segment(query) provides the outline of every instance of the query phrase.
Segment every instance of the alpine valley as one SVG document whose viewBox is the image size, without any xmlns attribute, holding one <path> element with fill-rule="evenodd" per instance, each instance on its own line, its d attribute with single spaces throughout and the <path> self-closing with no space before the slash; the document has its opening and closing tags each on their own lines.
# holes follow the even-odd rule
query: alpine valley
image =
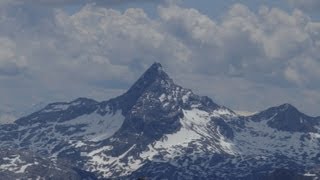
<svg viewBox="0 0 320 180">
<path fill-rule="evenodd" d="M 120 96 L 109 100 L 100 102 L 85 98 L 80 98 L 70 102 L 53 103 L 40 110 L 13 122 L 0 125 L 0 179 L 124 179 L 181 179 L 244 180 L 305 179 L 320 179 L 320 117 L 311 117 L 300 112 L 290 104 L 285 104 L 265 110 L 250 116 L 242 116 L 223 106 L 216 104 L 208 97 L 196 95 L 190 90 L 177 85 L 173 81 L 164 71 L 160 63 L 154 63 L 133 85 L 127 92 Z"/>
</svg>

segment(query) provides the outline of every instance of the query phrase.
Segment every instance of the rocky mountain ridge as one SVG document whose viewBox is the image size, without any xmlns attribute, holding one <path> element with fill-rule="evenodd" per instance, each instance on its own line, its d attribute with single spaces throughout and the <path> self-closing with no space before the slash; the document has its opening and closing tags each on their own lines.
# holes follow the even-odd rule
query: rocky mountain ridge
<svg viewBox="0 0 320 180">
<path fill-rule="evenodd" d="M 160 63 L 154 63 L 127 92 L 120 96 L 109 100 L 100 102 L 85 98 L 80 98 L 70 102 L 53 103 L 38 111 L 17 120 L 12 124 L 0 125 L 0 141 L 1 147 L 14 149 L 16 153 L 31 152 L 40 158 L 45 157 L 43 161 L 58 169 L 62 162 L 64 168 L 71 179 L 104 179 L 114 178 L 121 179 L 135 179 L 141 177 L 153 179 L 269 179 L 278 175 L 286 175 L 308 179 L 317 177 L 320 163 L 320 118 L 308 116 L 300 112 L 292 105 L 286 104 L 271 108 L 251 116 L 241 116 L 226 107 L 216 104 L 209 97 L 195 95 L 191 90 L 176 85 L 173 81 L 164 71 Z M 56 172 L 54 168 L 48 170 L 41 166 L 37 166 L 33 163 L 26 164 L 20 163 L 24 167 L 9 168 L 10 165 L 0 165 L 0 176 L 4 173 L 6 178 L 15 179 L 20 176 L 28 175 L 46 179 L 49 173 L 43 174 L 37 172 Z M 11 165 L 19 164 L 20 160 L 10 161 Z M 33 170 L 33 165 L 37 170 Z"/>
</svg>

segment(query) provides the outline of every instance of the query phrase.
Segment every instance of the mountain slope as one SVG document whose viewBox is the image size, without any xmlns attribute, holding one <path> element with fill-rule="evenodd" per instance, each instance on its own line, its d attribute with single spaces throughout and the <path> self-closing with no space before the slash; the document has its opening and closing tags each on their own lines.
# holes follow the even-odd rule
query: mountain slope
<svg viewBox="0 0 320 180">
<path fill-rule="evenodd" d="M 9 147 L 8 149 L 0 149 L 0 175 L 1 179 L 8 179 L 6 180 L 15 179 L 41 179 L 41 177 L 46 177 L 46 179 L 61 180 L 80 179 L 84 179 L 91 180 L 96 179 L 95 175 L 91 173 L 83 171 L 84 170 L 74 168 L 66 161 L 53 161 L 44 157 L 39 156 L 29 151 L 18 151 Z"/>
<path fill-rule="evenodd" d="M 159 63 L 155 63 L 139 78 L 127 92 L 120 96 L 106 101 L 99 102 L 85 98 L 80 98 L 68 103 L 52 103 L 39 111 L 17 120 L 12 124 L 0 125 L 0 147 L 9 147 L 20 151 L 29 150 L 41 156 L 48 156 L 51 161 L 68 161 L 73 167 L 84 172 L 91 172 L 98 178 L 115 178 L 132 179 L 144 176 L 156 179 L 166 178 L 171 179 L 267 179 L 276 172 L 295 172 L 298 178 L 309 171 L 314 171 L 320 163 L 320 154 L 318 150 L 320 146 L 320 118 L 315 118 L 305 115 L 289 104 L 274 107 L 251 116 L 245 117 L 238 115 L 228 108 L 215 104 L 210 98 L 196 95 L 190 90 L 175 84 L 171 78 L 164 72 L 162 67 Z M 281 171 L 286 168 L 290 171 Z"/>
</svg>

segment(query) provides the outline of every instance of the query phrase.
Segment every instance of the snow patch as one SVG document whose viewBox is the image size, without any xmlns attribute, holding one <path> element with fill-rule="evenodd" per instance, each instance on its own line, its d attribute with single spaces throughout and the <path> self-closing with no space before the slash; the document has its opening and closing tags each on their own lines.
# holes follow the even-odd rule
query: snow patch
<svg viewBox="0 0 320 180">
<path fill-rule="evenodd" d="M 21 166 L 19 170 L 16 171 L 16 173 L 25 173 L 25 172 L 28 167 L 34 165 L 30 163 L 31 164 L 26 164 Z"/>
<path fill-rule="evenodd" d="M 73 136 L 83 137 L 86 140 L 97 142 L 106 139 L 110 137 L 116 132 L 119 130 L 123 123 L 125 118 L 124 117 L 121 112 L 122 111 L 118 111 L 114 114 L 107 114 L 103 116 L 95 112 L 91 114 L 81 116 L 69 121 L 63 123 L 59 123 L 59 125 L 68 126 L 73 127 L 77 125 L 83 125 L 85 126 L 81 128 L 82 132 L 76 132 Z"/>
<path fill-rule="evenodd" d="M 108 156 L 103 153 L 103 151 L 107 150 L 111 150 L 113 148 L 110 146 L 106 146 L 91 152 L 86 155 L 90 158 L 90 159 L 87 164 L 88 169 L 94 169 L 99 172 L 103 174 L 104 178 L 105 177 L 111 176 L 114 172 L 112 171 L 120 171 L 121 169 L 122 175 L 127 175 L 131 173 L 135 170 L 142 166 L 138 164 L 141 163 L 137 161 L 133 161 L 131 156 L 131 161 L 130 161 L 126 164 L 120 161 L 126 157 L 129 152 L 134 149 L 136 145 L 134 145 L 131 147 L 125 152 L 121 155 L 117 157 Z M 129 156 L 128 159 L 130 159 Z M 115 165 L 117 166 L 112 166 Z"/>
<path fill-rule="evenodd" d="M 97 154 L 107 150 L 110 150 L 114 147 L 110 146 L 105 146 L 101 148 L 100 148 L 90 152 L 89 154 L 88 152 L 88 156 L 93 156 Z"/>
<path fill-rule="evenodd" d="M 67 110 L 70 106 L 69 104 L 54 104 L 56 105 L 51 105 L 40 112 L 44 113 L 55 112 L 59 111 L 63 111 Z"/>
<path fill-rule="evenodd" d="M 163 94 L 159 97 L 160 102 L 164 102 L 166 100 L 166 96 L 167 95 Z"/>
<path fill-rule="evenodd" d="M 154 161 L 153 157 L 160 154 L 163 154 L 162 151 L 165 151 L 165 158 L 171 159 L 176 156 L 180 154 L 184 154 L 184 150 L 188 148 L 192 144 L 196 146 L 192 148 L 195 154 L 196 153 L 202 152 L 204 149 L 213 152 L 219 152 L 223 151 L 230 154 L 234 154 L 233 145 L 218 132 L 214 133 L 211 125 L 212 121 L 211 118 L 214 114 L 204 111 L 197 109 L 193 109 L 191 110 L 183 110 L 184 117 L 179 120 L 182 125 L 180 130 L 172 134 L 167 134 L 160 140 L 149 145 L 147 151 L 146 151 L 139 155 L 143 159 L 148 159 Z M 218 144 L 210 143 L 214 141 L 219 142 Z M 207 141 L 204 143 L 198 143 L 202 141 Z M 205 143 L 207 147 L 202 147 Z M 222 114 L 227 114 L 223 112 Z M 157 161 L 160 159 L 156 159 Z"/>
<path fill-rule="evenodd" d="M 237 111 L 233 111 L 237 114 L 243 116 L 251 116 L 257 113 L 257 112 L 243 111 L 239 111 L 241 110 Z"/>
<path fill-rule="evenodd" d="M 183 96 L 182 95 L 182 99 L 183 103 L 186 103 L 189 99 L 189 97 L 191 94 L 190 90 L 188 93 Z"/>
<path fill-rule="evenodd" d="M 304 176 L 309 177 L 316 177 L 318 175 L 315 174 L 307 173 L 305 174 L 304 175 Z"/>
<path fill-rule="evenodd" d="M 263 121 L 258 122 L 250 121 L 246 121 L 246 128 L 242 129 L 241 131 L 237 131 L 234 137 L 234 142 L 238 149 L 238 151 L 247 156 L 256 156 L 263 155 L 267 153 L 271 153 L 278 152 L 284 153 L 287 157 L 291 157 L 298 160 L 296 161 L 302 163 L 308 162 L 312 162 L 312 160 L 306 160 L 302 154 L 306 154 L 309 159 L 315 158 L 318 153 L 319 146 L 318 141 L 320 137 L 320 133 L 308 133 L 312 138 L 307 138 L 305 133 L 296 132 L 294 133 L 283 131 L 279 131 L 275 129 L 268 126 L 267 122 L 273 118 Z"/>
<path fill-rule="evenodd" d="M 230 116 L 235 117 L 236 115 L 236 114 L 227 109 L 223 108 L 219 108 L 219 109 L 213 111 L 212 115 L 215 117 L 228 116 Z"/>
<path fill-rule="evenodd" d="M 6 157 L 2 159 L 7 162 L 4 162 L 4 163 L 0 165 L 0 171 L 10 171 L 16 173 L 25 173 L 25 172 L 28 166 L 34 165 L 30 163 L 26 164 L 25 163 L 27 162 L 25 162 L 20 159 L 20 155 L 14 155 L 16 156 Z"/>
</svg>

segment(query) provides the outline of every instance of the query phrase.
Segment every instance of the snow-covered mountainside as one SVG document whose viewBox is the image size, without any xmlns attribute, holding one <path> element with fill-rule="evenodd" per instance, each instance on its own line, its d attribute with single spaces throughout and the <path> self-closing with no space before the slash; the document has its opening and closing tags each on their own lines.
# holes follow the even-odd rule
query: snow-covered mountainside
<svg viewBox="0 0 320 180">
<path fill-rule="evenodd" d="M 0 148 L 0 175 L 1 179 L 43 179 L 44 176 L 46 180 L 47 179 L 59 180 L 62 179 L 94 179 L 95 175 L 91 173 L 83 171 L 83 170 L 72 167 L 67 161 L 53 161 L 49 159 L 39 156 L 32 152 L 24 150 L 20 150 L 18 151 L 14 149 L 10 148 Z"/>
<path fill-rule="evenodd" d="M 100 179 L 104 178 L 129 179 L 135 179 L 143 177 L 150 179 L 292 179 L 312 179 L 319 175 L 320 163 L 320 118 L 310 117 L 300 112 L 289 104 L 274 107 L 250 116 L 242 116 L 225 107 L 214 103 L 210 98 L 196 95 L 190 90 L 177 85 L 173 81 L 163 70 L 159 63 L 154 63 L 125 94 L 109 100 L 100 102 L 85 98 L 80 98 L 70 102 L 53 103 L 36 112 L 17 120 L 13 123 L 0 125 L 0 146 L 5 149 L 14 149 L 8 154 L 2 152 L 0 162 L 5 162 L 0 167 L 0 177 L 15 179 L 24 177 L 22 172 L 28 172 L 31 178 L 37 177 L 41 178 L 54 177 L 58 179 Z M 21 159 L 23 152 L 31 152 L 29 160 Z"/>
</svg>

